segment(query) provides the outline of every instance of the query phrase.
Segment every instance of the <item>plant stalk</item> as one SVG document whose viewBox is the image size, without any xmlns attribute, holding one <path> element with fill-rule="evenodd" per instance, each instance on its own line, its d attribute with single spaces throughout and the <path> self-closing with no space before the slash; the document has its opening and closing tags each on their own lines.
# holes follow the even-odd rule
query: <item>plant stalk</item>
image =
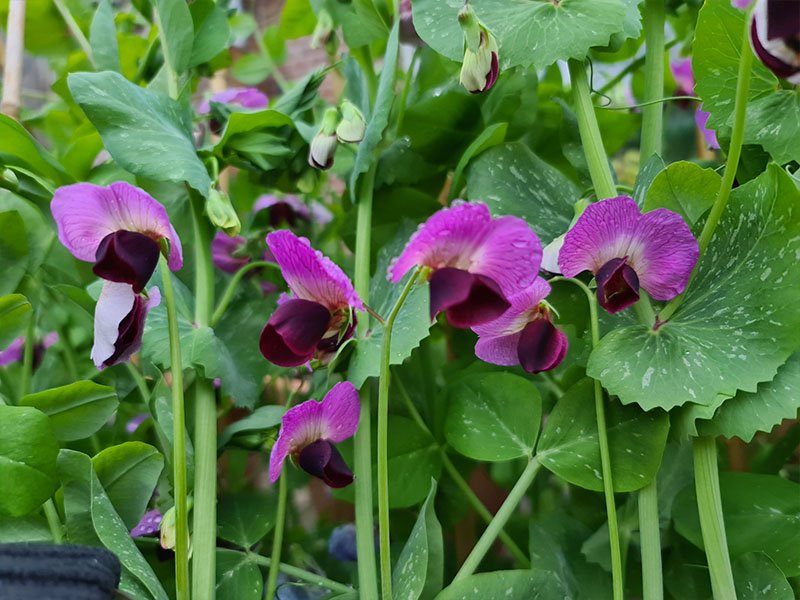
<svg viewBox="0 0 800 600">
<path fill-rule="evenodd" d="M 286 509 L 288 491 L 285 473 L 279 477 L 278 484 L 278 502 L 271 557 L 271 564 L 269 568 L 266 593 L 265 598 L 274 598 L 277 584 L 277 578 L 280 567 L 280 560 L 282 548 L 285 523 Z"/>
<path fill-rule="evenodd" d="M 279 563 L 278 570 L 289 576 L 318 586 L 323 587 L 338 593 L 348 593 L 356 591 L 351 587 L 308 571 L 285 563 Z M 271 567 L 273 562 L 270 558 L 255 554 L 247 554 L 256 563 L 267 567 Z"/>
<path fill-rule="evenodd" d="M 663 107 L 659 101 L 663 94 L 664 86 L 664 73 L 665 9 L 664 0 L 645 0 L 643 18 L 645 30 L 646 53 L 645 58 L 645 80 L 644 101 L 642 109 L 642 129 L 640 147 L 640 160 L 642 165 L 654 154 L 662 155 L 663 121 Z"/>
<path fill-rule="evenodd" d="M 44 503 L 43 508 L 54 543 L 59 544 L 63 543 L 63 527 L 59 515 L 52 498 L 50 498 Z"/>
<path fill-rule="evenodd" d="M 93 67 L 96 68 L 90 43 L 84 34 L 74 17 L 71 13 L 68 6 L 67 7 L 63 0 L 53 0 L 53 3 L 61 15 L 71 34 L 82 50 Z"/>
<path fill-rule="evenodd" d="M 277 264 L 269 261 L 255 261 L 247 264 L 240 268 L 232 277 L 210 320 L 210 324 L 213 328 L 223 316 L 234 296 L 243 277 L 249 272 L 255 269 L 262 268 L 278 268 Z"/>
</svg>

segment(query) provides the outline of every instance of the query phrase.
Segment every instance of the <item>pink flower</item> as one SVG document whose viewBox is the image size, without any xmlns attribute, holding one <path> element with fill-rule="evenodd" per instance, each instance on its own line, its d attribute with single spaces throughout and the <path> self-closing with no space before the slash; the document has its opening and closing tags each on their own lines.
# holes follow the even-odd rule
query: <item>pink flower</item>
<svg viewBox="0 0 800 600">
<path fill-rule="evenodd" d="M 505 366 L 521 365 L 526 372 L 537 373 L 553 369 L 560 364 L 567 352 L 568 340 L 565 334 L 553 325 L 549 308 L 543 301 L 550 291 L 550 284 L 538 277 L 532 285 L 509 298 L 511 306 L 502 316 L 493 321 L 473 328 L 480 337 L 475 347 L 477 357 L 489 363 Z"/>
<path fill-rule="evenodd" d="M 245 246 L 248 241 L 242 236 L 230 237 L 221 231 L 217 231 L 212 241 L 211 246 L 212 261 L 216 267 L 225 272 L 230 273 L 234 273 L 250 262 L 250 257 L 246 256 L 240 256 L 236 253 Z"/>
<path fill-rule="evenodd" d="M 401 254 L 390 265 L 388 275 L 391 281 L 398 283 L 408 271 L 417 266 L 427 267 L 433 270 L 430 282 L 430 315 L 432 319 L 441 311 L 445 311 L 449 322 L 455 327 L 466 328 L 489 322 L 499 317 L 510 305 L 507 298 L 533 283 L 539 271 L 542 253 L 541 245 L 536 235 L 523 220 L 512 216 L 492 218 L 487 205 L 480 203 L 457 202 L 431 216 L 412 237 Z"/>
<path fill-rule="evenodd" d="M 161 513 L 158 509 L 154 509 L 145 513 L 139 522 L 130 532 L 130 537 L 139 537 L 151 535 L 159 532 L 162 519 Z"/>
<path fill-rule="evenodd" d="M 0 351 L 0 368 L 16 362 L 22 362 L 24 355 L 25 341 L 25 337 L 21 336 L 12 341 L 6 348 Z M 55 332 L 50 332 L 39 341 L 34 344 L 32 368 L 35 369 L 41 365 L 45 351 L 58 342 L 60 336 Z"/>
<path fill-rule="evenodd" d="M 666 209 L 657 209 L 642 215 L 632 198 L 621 196 L 598 202 L 587 207 L 572 229 L 567 233 L 559 255 L 559 265 L 564 276 L 573 277 L 584 271 L 591 271 L 596 277 L 598 302 L 611 314 L 618 312 L 638 301 L 640 286 L 657 300 L 668 301 L 684 290 L 699 255 L 698 245 L 689 228 L 679 215 Z"/>
<path fill-rule="evenodd" d="M 695 79 L 693 74 L 691 57 L 670 61 L 670 68 L 674 79 L 677 85 L 676 91 L 677 95 L 694 95 Z"/>
<path fill-rule="evenodd" d="M 269 477 L 271 482 L 276 482 L 280 476 L 285 459 L 289 455 L 305 471 L 325 482 L 328 486 L 336 488 L 344 487 L 353 482 L 353 475 L 334 445 L 353 436 L 358 428 L 360 408 L 358 394 L 354 386 L 349 382 L 342 382 L 337 384 L 329 391 L 321 402 L 309 400 L 288 410 L 282 419 L 282 427 L 278 438 L 271 451 L 269 465 Z"/>
<path fill-rule="evenodd" d="M 238 106 L 243 108 L 254 109 L 266 108 L 268 105 L 268 97 L 258 89 L 250 87 L 233 87 L 213 94 L 210 98 L 202 101 L 198 107 L 199 114 L 206 114 L 210 112 L 210 102 Z"/>
<path fill-rule="evenodd" d="M 317 202 L 312 202 L 309 206 L 302 202 L 297 196 L 291 195 L 278 196 L 274 195 L 262 195 L 256 201 L 253 207 L 253 213 L 258 213 L 262 211 L 268 211 L 270 225 L 275 229 L 285 222 L 291 227 L 295 226 L 298 220 L 317 223 L 321 225 L 329 223 L 334 217 L 329 210 Z"/>
<path fill-rule="evenodd" d="M 281 301 L 264 328 L 260 340 L 260 349 L 265 358 L 276 365 L 288 367 L 303 365 L 316 356 L 322 359 L 335 352 L 341 344 L 352 336 L 355 325 L 354 310 L 364 310 L 363 304 L 348 278 L 340 268 L 329 259 L 313 249 L 307 239 L 298 237 L 288 229 L 270 233 L 266 238 L 267 244 L 274 257 L 293 296 Z"/>
<path fill-rule="evenodd" d="M 702 110 L 702 106 L 700 106 L 696 109 L 695 116 L 695 122 L 698 129 L 702 134 L 707 146 L 712 149 L 721 149 L 717 139 L 715 131 L 706 127 L 706 124 L 710 114 Z"/>
</svg>

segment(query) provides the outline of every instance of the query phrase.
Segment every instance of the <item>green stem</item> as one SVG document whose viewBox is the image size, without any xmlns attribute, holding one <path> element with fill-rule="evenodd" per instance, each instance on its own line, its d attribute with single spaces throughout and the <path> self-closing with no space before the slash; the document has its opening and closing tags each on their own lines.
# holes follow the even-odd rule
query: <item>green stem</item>
<svg viewBox="0 0 800 600">
<path fill-rule="evenodd" d="M 693 450 L 696 496 L 704 546 L 708 563 L 714 600 L 736 600 L 736 596 L 727 544 L 720 493 L 716 442 L 714 438 L 709 436 L 702 436 L 694 439 Z"/>
<path fill-rule="evenodd" d="M 651 483 L 638 492 L 639 525 L 643 583 L 643 600 L 661 600 L 663 596 L 663 587 L 660 530 L 659 518 L 657 480 L 653 479 Z"/>
<path fill-rule="evenodd" d="M 596 93 L 602 96 L 604 95 L 622 81 L 627 76 L 641 67 L 645 61 L 645 57 L 642 56 L 628 63 L 626 67 L 611 79 L 606 82 Z M 676 38 L 666 42 L 664 47 L 665 51 L 676 45 L 680 41 Z"/>
<path fill-rule="evenodd" d="M 137 368 L 129 362 L 124 363 L 128 371 L 135 383 L 138 389 L 143 401 L 146 405 L 149 403 L 150 393 L 146 380 L 144 378 Z"/>
<path fill-rule="evenodd" d="M 274 532 L 271 559 L 271 563 L 268 574 L 267 589 L 265 598 L 274 598 L 276 589 L 278 573 L 280 569 L 280 560 L 283 541 L 283 537 L 285 522 L 287 498 L 288 490 L 286 480 L 286 475 L 281 475 L 278 481 L 278 502 Z"/>
<path fill-rule="evenodd" d="M 699 264 L 713 236 L 720 219 L 726 207 L 735 178 L 742 150 L 748 97 L 752 69 L 753 55 L 750 45 L 749 34 L 749 26 L 745 24 L 737 81 L 734 110 L 734 120 L 731 141 L 725 167 L 725 171 L 714 203 L 702 231 L 698 242 L 699 248 Z M 668 320 L 682 303 L 697 271 L 696 266 L 684 291 L 670 301 L 660 313 L 659 318 L 663 321 Z M 744 21 L 749 24 L 749 18 Z"/>
<path fill-rule="evenodd" d="M 55 6 L 61 15 L 70 32 L 86 55 L 92 66 L 96 68 L 90 43 L 80 28 L 78 24 L 63 0 L 52 0 Z"/>
<path fill-rule="evenodd" d="M 590 93 L 590 88 L 585 65 L 582 61 L 569 60 L 569 70 L 572 81 L 575 111 L 578 122 L 580 136 L 591 178 L 596 194 L 599 199 L 614 197 L 617 193 L 612 174 L 602 140 Z"/>
<path fill-rule="evenodd" d="M 52 498 L 44 503 L 43 507 L 45 515 L 54 543 L 61 544 L 63 540 L 63 526 Z"/>
<path fill-rule="evenodd" d="M 645 107 L 652 107 L 663 104 L 667 102 L 688 100 L 693 101 L 700 101 L 701 99 L 695 96 L 670 96 L 655 99 L 650 101 L 640 103 L 621 106 L 598 106 L 597 108 L 601 110 L 619 111 L 626 110 L 630 110 Z"/>
<path fill-rule="evenodd" d="M 645 0 L 643 18 L 645 30 L 646 51 L 645 58 L 645 65 L 644 100 L 642 114 L 642 129 L 640 147 L 640 158 L 642 165 L 654 154 L 662 155 L 663 121 L 663 108 L 661 104 L 661 99 L 664 89 L 664 49 L 665 11 L 664 0 Z"/>
<path fill-rule="evenodd" d="M 342 593 L 350 593 L 356 590 L 343 584 L 316 574 L 294 566 L 283 563 L 279 563 L 278 570 L 293 578 L 326 588 L 335 592 Z M 273 562 L 270 558 L 255 554 L 247 554 L 256 563 L 267 567 L 271 567 Z"/>
<path fill-rule="evenodd" d="M 379 386 L 378 408 L 377 457 L 378 499 L 380 556 L 381 587 L 383 600 L 392 600 L 389 505 L 388 476 L 388 410 L 390 379 L 390 355 L 392 335 L 394 323 L 405 301 L 418 279 L 419 270 L 415 270 L 411 275 L 387 318 L 383 333 Z"/>
<path fill-rule="evenodd" d="M 171 99 L 178 99 L 178 74 L 172 62 L 172 58 L 168 49 L 168 43 L 166 37 L 166 32 L 163 26 L 160 12 L 155 5 L 153 9 L 154 22 L 158 29 L 158 36 L 161 43 L 163 60 L 167 83 L 168 93 Z"/>
<path fill-rule="evenodd" d="M 378 588 L 374 536 L 371 437 L 371 391 L 369 382 L 360 390 L 360 415 L 359 426 L 354 438 L 355 502 L 357 561 L 359 587 L 365 598 L 378 598 Z M 357 207 L 355 260 L 355 288 L 363 302 L 369 302 L 369 291 L 373 189 L 376 167 L 375 163 L 360 182 Z M 370 321 L 367 315 L 357 322 L 357 337 L 363 339 L 366 335 L 369 328 Z"/>
<path fill-rule="evenodd" d="M 19 391 L 20 399 L 30 392 L 31 383 L 33 372 L 33 359 L 36 340 L 35 339 L 36 313 L 32 310 L 29 320 L 26 331 L 21 374 Z"/>
<path fill-rule="evenodd" d="M 210 320 L 210 324 L 213 328 L 222 317 L 230 304 L 243 277 L 249 272 L 255 269 L 262 268 L 278 268 L 276 263 L 265 261 L 254 261 L 245 265 L 236 272 L 231 279 Z"/>
<path fill-rule="evenodd" d="M 163 288 L 168 320 L 172 382 L 173 442 L 173 477 L 176 524 L 175 559 L 176 587 L 176 597 L 180 600 L 189 598 L 189 547 L 185 434 L 185 417 L 182 360 L 177 314 L 170 270 L 162 254 L 160 261 Z"/>
<path fill-rule="evenodd" d="M 445 469 L 467 499 L 470 504 L 487 525 L 491 523 L 493 516 L 478 497 L 458 470 L 443 447 L 438 446 Z M 412 418 L 422 430 L 426 432 L 433 438 L 433 435 L 417 409 L 400 377 L 395 377 L 396 388 L 400 393 Z M 520 568 L 526 569 L 530 568 L 530 561 L 526 555 L 505 531 L 501 530 L 498 536 L 517 562 Z"/>
<path fill-rule="evenodd" d="M 407 106 L 407 100 L 411 85 L 416 64 L 420 56 L 421 48 L 416 48 L 408 67 L 405 77 L 401 94 L 399 101 L 397 117 L 394 131 L 397 138 L 402 127 Z"/>
<path fill-rule="evenodd" d="M 534 479 L 540 467 L 538 460 L 533 456 L 529 461 L 525 469 L 496 514 L 453 579 L 453 583 L 473 574 L 493 544 L 499 533 L 511 516 Z"/>
</svg>

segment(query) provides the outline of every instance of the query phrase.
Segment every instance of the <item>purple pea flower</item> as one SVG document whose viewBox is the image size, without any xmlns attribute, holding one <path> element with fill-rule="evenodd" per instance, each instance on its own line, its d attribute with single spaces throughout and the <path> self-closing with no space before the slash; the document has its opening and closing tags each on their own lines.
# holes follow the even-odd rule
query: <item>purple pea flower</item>
<svg viewBox="0 0 800 600">
<path fill-rule="evenodd" d="M 130 532 L 130 537 L 139 537 L 152 535 L 159 532 L 162 519 L 161 513 L 158 509 L 154 509 L 145 513 L 139 522 Z"/>
<path fill-rule="evenodd" d="M 800 2 L 783 0 L 757 0 L 752 16 L 750 27 L 750 40 L 754 52 L 764 65 L 780 78 L 796 85 L 800 85 Z"/>
<path fill-rule="evenodd" d="M 307 205 L 294 195 L 277 196 L 273 195 L 262 195 L 256 201 L 253 207 L 253 213 L 259 213 L 263 211 L 268 211 L 269 223 L 275 229 L 285 222 L 291 227 L 295 227 L 298 221 L 314 222 L 324 226 L 334 218 L 329 210 L 317 202 Z"/>
<path fill-rule="evenodd" d="M 388 278 L 395 283 L 399 282 L 407 272 L 416 266 L 428 267 L 434 271 L 430 279 L 430 315 L 432 320 L 440 311 L 445 311 L 450 324 L 458 328 L 468 328 L 495 320 L 510 307 L 508 297 L 533 283 L 537 276 L 541 262 L 542 251 L 540 241 L 524 220 L 511 216 L 493 218 L 485 204 L 479 203 L 456 202 L 450 208 L 442 209 L 430 217 L 412 237 L 401 254 L 389 265 Z"/>
<path fill-rule="evenodd" d="M 228 273 L 234 273 L 250 262 L 250 257 L 246 256 L 240 256 L 236 253 L 247 244 L 247 240 L 242 236 L 231 237 L 218 230 L 211 244 L 212 263 L 221 270 Z"/>
<path fill-rule="evenodd" d="M 292 293 L 291 297 L 282 298 L 277 309 L 271 316 L 261 334 L 260 349 L 265 358 L 276 365 L 290 367 L 303 365 L 315 357 L 322 362 L 335 352 L 341 344 L 353 335 L 356 321 L 353 310 L 364 310 L 364 306 L 349 279 L 340 268 L 329 259 L 313 249 L 306 238 L 300 238 L 287 229 L 270 233 L 266 238 L 267 244 L 281 270 L 283 277 Z"/>
<path fill-rule="evenodd" d="M 25 337 L 21 336 L 12 341 L 7 347 L 0 352 L 0 368 L 16 362 L 22 362 L 24 355 L 25 341 Z M 41 341 L 34 343 L 32 368 L 34 369 L 41 365 L 45 351 L 58 342 L 60 336 L 55 332 L 49 332 Z"/>
<path fill-rule="evenodd" d="M 132 418 L 126 423 L 125 428 L 126 432 L 133 435 L 136 431 L 142 424 L 145 421 L 150 417 L 150 413 L 140 413 Z"/>
<path fill-rule="evenodd" d="M 657 209 L 642 215 L 634 200 L 626 195 L 597 202 L 587 207 L 572 229 L 567 233 L 559 255 L 559 265 L 564 276 L 573 277 L 584 271 L 591 271 L 596 277 L 598 302 L 611 314 L 621 311 L 638 301 L 640 286 L 656 300 L 667 301 L 684 291 L 699 254 L 698 245 L 689 228 L 679 215 L 666 209 Z"/>
<path fill-rule="evenodd" d="M 508 299 L 512 306 L 498 319 L 474 328 L 479 337 L 475 350 L 477 357 L 486 362 L 504 366 L 520 365 L 527 373 L 537 373 L 553 369 L 560 364 L 566 354 L 568 346 L 567 336 L 553 325 L 550 310 L 543 301 L 550 292 L 550 286 L 543 278 L 537 278 L 533 284 Z"/>
<path fill-rule="evenodd" d="M 695 122 L 696 126 L 701 133 L 708 148 L 715 149 L 721 149 L 714 130 L 710 129 L 706 126 L 710 113 L 702 110 L 702 106 L 698 106 L 695 112 Z"/>
<path fill-rule="evenodd" d="M 199 114 L 208 114 L 210 111 L 210 102 L 238 106 L 249 109 L 255 109 L 266 108 L 268 105 L 268 97 L 258 89 L 250 87 L 233 87 L 213 94 L 210 98 L 202 101 L 198 107 Z"/>
<path fill-rule="evenodd" d="M 284 462 L 288 455 L 304 470 L 334 488 L 344 487 L 353 482 L 353 474 L 334 445 L 353 436 L 358 428 L 360 405 L 357 391 L 351 382 L 340 382 L 329 391 L 321 402 L 311 399 L 288 410 L 283 417 L 279 436 L 271 451 L 269 466 L 269 477 L 271 482 L 277 482 Z"/>
<path fill-rule="evenodd" d="M 676 94 L 681 95 L 690 95 L 694 94 L 695 80 L 693 73 L 691 58 L 685 58 L 670 62 L 670 68 L 677 85 Z M 718 149 L 720 148 L 715 131 L 706 127 L 706 124 L 709 117 L 709 113 L 702 110 L 702 106 L 698 106 L 695 111 L 695 123 L 697 128 L 702 134 L 707 146 L 712 149 Z"/>
<path fill-rule="evenodd" d="M 734 8 L 742 9 L 746 9 L 750 4 L 753 0 L 732 0 L 731 3 Z"/>
<path fill-rule="evenodd" d="M 169 246 L 167 262 L 171 270 L 179 270 L 183 264 L 181 244 L 164 207 L 144 191 L 125 182 L 116 182 L 107 187 L 84 183 L 57 188 L 51 203 L 51 210 L 57 225 L 59 240 L 79 260 L 94 262 L 93 272 L 106 280 L 97 303 L 95 314 L 95 335 L 92 357 L 95 364 L 100 369 L 125 361 L 140 348 L 145 317 L 149 309 L 159 305 L 160 294 L 157 288 L 150 289 L 149 295 L 141 295 L 156 266 L 163 242 Z"/>
</svg>

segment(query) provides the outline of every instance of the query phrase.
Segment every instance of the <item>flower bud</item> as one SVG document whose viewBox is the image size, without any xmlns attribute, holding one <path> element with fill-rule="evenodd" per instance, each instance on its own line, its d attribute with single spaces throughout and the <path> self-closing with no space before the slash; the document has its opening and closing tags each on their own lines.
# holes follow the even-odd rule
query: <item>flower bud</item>
<svg viewBox="0 0 800 600">
<path fill-rule="evenodd" d="M 458 18 L 464 34 L 465 50 L 460 76 L 460 84 L 471 93 L 479 93 L 487 91 L 493 86 L 497 79 L 499 72 L 499 62 L 498 47 L 494 37 L 485 26 L 480 23 L 470 5 L 466 4 L 459 13 Z"/>
<path fill-rule="evenodd" d="M 223 230 L 227 235 L 232 237 L 238 235 L 241 229 L 241 224 L 238 216 L 230 201 L 229 197 L 225 193 L 212 187 L 206 202 L 206 212 L 209 219 L 213 225 Z"/>
<path fill-rule="evenodd" d="M 322 9 L 317 18 L 317 23 L 313 32 L 310 47 L 314 49 L 326 44 L 330 41 L 333 32 L 334 26 L 333 20 L 328 10 Z"/>
<path fill-rule="evenodd" d="M 794 84 L 800 85 L 800 2 L 780 0 L 758 0 L 754 8 L 750 28 L 750 38 L 754 52 L 761 62 L 777 76 Z"/>
<path fill-rule="evenodd" d="M 175 507 L 173 506 L 164 513 L 160 525 L 160 544 L 163 549 L 168 550 L 175 548 L 176 540 L 176 520 Z"/>
<path fill-rule="evenodd" d="M 342 118 L 336 129 L 336 133 L 338 140 L 344 143 L 358 143 L 363 139 L 366 127 L 366 123 L 362 113 L 356 106 L 349 101 L 345 100 L 340 106 Z"/>
<path fill-rule="evenodd" d="M 338 112 L 335 108 L 330 108 L 324 113 L 322 125 L 319 130 L 312 140 L 310 146 L 309 157 L 308 161 L 310 166 L 320 169 L 329 169 L 333 164 L 337 143 L 336 129 L 339 117 Z"/>
</svg>

